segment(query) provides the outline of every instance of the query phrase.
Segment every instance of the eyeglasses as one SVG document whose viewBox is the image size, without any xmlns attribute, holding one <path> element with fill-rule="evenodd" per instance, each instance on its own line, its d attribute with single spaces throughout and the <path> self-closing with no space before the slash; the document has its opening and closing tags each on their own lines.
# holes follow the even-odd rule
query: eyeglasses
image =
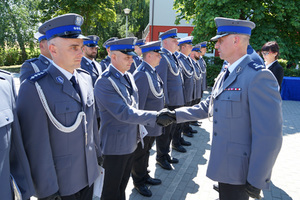
<svg viewBox="0 0 300 200">
<path fill-rule="evenodd" d="M 262 52 L 262 55 L 265 56 L 269 55 L 270 52 Z"/>
</svg>

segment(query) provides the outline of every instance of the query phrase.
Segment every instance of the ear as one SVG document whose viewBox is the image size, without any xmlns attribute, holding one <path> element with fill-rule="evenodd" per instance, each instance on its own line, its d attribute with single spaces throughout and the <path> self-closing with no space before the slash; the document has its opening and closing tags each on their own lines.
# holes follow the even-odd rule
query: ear
<svg viewBox="0 0 300 200">
<path fill-rule="evenodd" d="M 55 45 L 51 44 L 48 46 L 49 50 L 49 51 L 52 57 L 56 57 L 57 51 L 57 47 Z"/>
<path fill-rule="evenodd" d="M 233 44 L 235 44 L 235 45 L 239 43 L 240 41 L 240 37 L 236 35 L 233 39 Z"/>
</svg>

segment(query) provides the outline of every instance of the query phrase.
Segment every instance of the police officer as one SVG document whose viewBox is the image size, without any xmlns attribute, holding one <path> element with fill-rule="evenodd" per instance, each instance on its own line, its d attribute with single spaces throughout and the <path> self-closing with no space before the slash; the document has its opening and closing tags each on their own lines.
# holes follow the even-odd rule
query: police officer
<svg viewBox="0 0 300 200">
<path fill-rule="evenodd" d="M 107 53 L 107 55 L 105 59 L 101 60 L 100 64 L 102 69 L 106 69 L 109 65 L 111 63 L 110 52 L 110 47 L 111 46 L 107 45 L 110 41 L 113 41 L 119 38 L 115 37 L 111 37 L 113 38 L 110 38 L 104 42 L 102 46 L 106 49 Z"/>
<path fill-rule="evenodd" d="M 129 179 L 134 157 L 134 151 L 136 150 L 138 141 L 143 142 L 143 138 L 146 133 L 145 129 L 143 125 L 154 127 L 158 112 L 154 111 L 144 111 L 138 109 L 138 93 L 137 88 L 131 73 L 126 72 L 130 67 L 132 63 L 132 59 L 136 37 L 131 37 L 116 40 L 109 42 L 111 57 L 111 63 L 103 74 L 96 82 L 94 90 L 96 100 L 99 107 L 101 120 L 100 127 L 100 137 L 103 162 L 103 167 L 105 171 L 104 181 L 102 195 L 102 200 L 111 199 L 125 199 L 125 190 Z M 157 119 L 158 124 L 161 124 L 161 119 Z"/>
<path fill-rule="evenodd" d="M 202 91 L 207 90 L 207 80 L 206 76 L 208 75 L 206 75 L 207 69 L 206 71 L 207 66 L 205 60 L 204 61 L 203 57 L 206 53 L 207 49 L 206 46 L 207 48 L 207 43 L 206 41 L 199 43 L 200 47 L 200 57 L 198 61 L 199 65 L 200 63 L 202 78 Z"/>
<path fill-rule="evenodd" d="M 202 82 L 203 76 L 201 72 L 202 71 L 200 65 L 198 61 L 200 58 L 200 52 L 201 45 L 198 44 L 194 46 L 190 55 L 190 57 L 194 65 L 194 97 L 192 103 L 192 105 L 194 105 L 198 104 L 201 100 L 202 94 L 203 94 L 202 87 Z M 190 123 L 192 124 L 191 125 L 197 126 L 201 126 L 202 122 L 198 121 L 194 121 Z"/>
<path fill-rule="evenodd" d="M 128 71 L 133 74 L 134 72 L 142 62 L 143 61 L 141 55 L 142 57 L 142 52 L 140 46 L 145 44 L 145 39 L 141 39 L 137 40 L 134 47 L 134 52 L 137 54 L 133 56 L 133 62 L 129 70 Z"/>
<path fill-rule="evenodd" d="M 165 97 L 165 107 L 171 110 L 183 106 L 185 102 L 184 100 L 183 85 L 183 81 L 180 70 L 178 66 L 178 61 L 174 54 L 178 48 L 177 33 L 177 29 L 175 28 L 167 31 L 163 33 L 159 36 L 162 42 L 162 50 L 165 54 L 162 54 L 162 58 L 159 64 L 156 68 L 157 72 L 162 79 L 164 86 L 163 86 Z M 170 163 L 179 163 L 178 159 L 174 158 L 171 158 L 169 154 L 170 150 L 170 145 L 171 139 L 176 140 L 175 144 L 180 144 L 181 133 L 182 129 L 180 125 L 173 124 L 164 128 L 164 134 L 156 138 L 157 157 L 156 158 L 158 164 L 164 169 L 171 170 L 172 168 Z"/>
<path fill-rule="evenodd" d="M 100 156 L 99 138 L 97 134 L 97 128 L 95 111 L 94 96 L 91 76 L 84 70 L 80 69 L 80 65 L 82 54 L 83 39 L 88 39 L 81 34 L 80 27 L 84 21 L 81 15 L 71 13 L 56 17 L 47 21 L 39 28 L 39 32 L 46 34 L 49 45 L 49 50 L 53 59 L 53 61 L 46 70 L 33 75 L 22 84 L 19 91 L 19 96 L 17 100 L 17 109 L 21 127 L 25 149 L 29 160 L 37 197 L 40 199 L 82 199 L 80 200 L 92 199 L 93 189 L 93 184 L 98 176 L 98 169 L 97 156 Z M 97 155 L 96 150 L 99 151 Z"/>
<path fill-rule="evenodd" d="M 193 46 L 192 47 L 193 36 L 189 36 L 179 40 L 180 53 L 178 57 L 179 67 L 181 67 L 184 85 L 185 106 L 191 106 L 194 98 L 194 66 L 192 61 L 190 57 L 189 56 L 192 50 Z M 182 124 L 182 130 L 183 134 L 189 137 L 193 137 L 193 133 L 198 133 L 189 126 L 189 122 Z M 181 145 L 175 144 L 174 145 L 174 140 L 173 143 L 172 148 L 180 152 L 186 152 L 186 151 Z"/>
<path fill-rule="evenodd" d="M 40 54 L 38 58 L 33 58 L 25 61 L 22 65 L 20 69 L 20 83 L 21 83 L 30 76 L 35 73 L 47 69 L 50 64 L 52 60 L 51 55 L 48 48 L 47 40 L 45 35 L 38 32 L 34 35 L 38 42 L 39 42 Z"/>
<path fill-rule="evenodd" d="M 90 39 L 83 42 L 83 52 L 84 56 L 82 57 L 81 64 L 81 68 L 84 69 L 89 72 L 91 77 L 92 77 L 93 84 L 94 86 L 95 82 L 105 69 L 105 68 L 102 69 L 100 64 L 95 60 L 97 56 L 98 48 L 99 48 L 98 45 L 99 37 L 95 35 L 89 35 L 91 36 L 86 36 Z"/>
<path fill-rule="evenodd" d="M 161 79 L 154 68 L 159 64 L 161 57 L 160 53 L 164 53 L 161 50 L 161 41 L 154 41 L 141 46 L 140 46 L 143 57 L 143 62 L 137 69 L 133 75 L 138 89 L 139 101 L 139 109 L 148 110 L 154 110 L 158 111 L 164 108 L 164 102 L 163 83 Z M 151 178 L 147 170 L 150 152 L 153 144 L 156 137 L 162 134 L 162 127 L 155 125 L 155 127 L 145 126 L 148 132 L 148 133 L 144 138 L 144 148 L 140 142 L 136 150 L 135 149 L 133 166 L 131 172 L 134 185 L 137 191 L 144 196 L 152 197 L 152 192 L 145 184 L 155 185 L 162 184 L 160 179 Z"/>
<path fill-rule="evenodd" d="M 31 176 L 29 164 L 27 158 L 22 141 L 18 118 L 16 113 L 15 106 L 15 89 L 14 85 L 13 78 L 9 72 L 0 69 L 0 94 L 1 98 L 0 109 L 0 136 L 1 134 L 0 143 L 0 161 L 1 165 L 0 176 L 0 183 L 1 187 L 0 192 L 1 199 L 13 200 L 14 199 L 29 199 L 34 193 L 34 188 Z"/>
<path fill-rule="evenodd" d="M 261 65 L 265 65 L 265 64 L 261 56 L 260 57 L 252 47 L 250 44 L 249 44 L 247 48 L 247 53 L 251 58 L 252 60 Z M 227 63 L 229 62 L 225 60 L 223 63 L 221 71 L 222 72 L 231 64 Z"/>
<path fill-rule="evenodd" d="M 245 20 L 240 20 L 217 17 L 215 20 L 217 28 L 217 35 L 210 40 L 217 41 L 215 47 L 220 53 L 220 58 L 226 60 L 231 64 L 226 71 L 221 73 L 217 78 L 210 97 L 196 106 L 176 109 L 176 116 L 177 122 L 182 122 L 202 118 L 206 118 L 208 114 L 213 117 L 213 134 L 211 152 L 207 172 L 207 176 L 211 179 L 219 182 L 219 194 L 220 200 L 234 199 L 239 200 L 248 200 L 250 195 L 250 197 L 259 199 L 261 189 L 267 189 L 270 185 L 271 172 L 282 144 L 282 120 L 281 99 L 278 89 L 278 84 L 271 72 L 251 59 L 247 53 L 247 49 L 252 29 L 256 26 L 253 22 Z"/>
</svg>

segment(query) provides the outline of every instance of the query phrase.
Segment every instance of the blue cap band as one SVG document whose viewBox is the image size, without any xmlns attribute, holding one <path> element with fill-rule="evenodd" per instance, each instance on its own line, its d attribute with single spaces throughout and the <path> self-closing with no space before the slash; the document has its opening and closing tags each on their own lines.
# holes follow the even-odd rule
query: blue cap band
<svg viewBox="0 0 300 200">
<path fill-rule="evenodd" d="M 40 42 L 43 40 L 47 39 L 46 36 L 47 35 L 44 35 L 38 38 L 39 43 Z"/>
<path fill-rule="evenodd" d="M 93 40 L 86 40 L 88 41 L 83 41 L 83 45 L 92 44 L 98 45 L 98 42 Z"/>
<path fill-rule="evenodd" d="M 201 47 L 206 47 L 208 45 L 205 44 L 201 44 Z"/>
<path fill-rule="evenodd" d="M 110 45 L 110 50 L 113 51 L 115 50 L 120 51 L 127 49 L 135 50 L 134 49 L 134 45 L 126 44 L 120 44 L 118 45 Z"/>
<path fill-rule="evenodd" d="M 161 50 L 161 47 L 159 46 L 151 46 L 153 47 L 144 48 L 142 49 L 142 53 L 145 53 L 150 51 Z"/>
<path fill-rule="evenodd" d="M 179 42 L 179 45 L 186 43 L 192 43 L 192 40 L 187 40 Z"/>
<path fill-rule="evenodd" d="M 177 33 L 172 33 L 165 35 L 160 38 L 163 40 L 173 36 L 177 37 Z"/>
<path fill-rule="evenodd" d="M 193 48 L 192 51 L 200 51 L 200 48 Z"/>
<path fill-rule="evenodd" d="M 142 42 L 140 43 L 135 43 L 136 46 L 144 45 L 146 43 Z"/>
<path fill-rule="evenodd" d="M 220 26 L 219 28 L 218 26 L 217 33 L 224 32 L 222 33 L 226 32 L 224 33 L 228 32 L 231 32 L 243 34 L 251 35 L 251 28 L 247 27 L 239 26 Z"/>
<path fill-rule="evenodd" d="M 65 32 L 72 32 L 77 33 L 75 32 L 81 33 L 81 29 L 80 26 L 70 25 L 66 26 L 63 26 L 51 29 L 46 32 L 46 36 L 48 41 L 53 36 L 57 34 L 57 35 Z"/>
</svg>

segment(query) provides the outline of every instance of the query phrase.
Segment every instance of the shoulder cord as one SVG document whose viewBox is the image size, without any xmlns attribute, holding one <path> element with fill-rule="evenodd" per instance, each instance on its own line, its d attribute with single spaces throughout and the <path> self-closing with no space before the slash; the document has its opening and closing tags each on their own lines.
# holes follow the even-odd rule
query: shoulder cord
<svg viewBox="0 0 300 200">
<path fill-rule="evenodd" d="M 32 62 L 30 62 L 34 71 L 36 72 L 34 73 L 40 72 L 40 71 L 36 64 Z"/>
<path fill-rule="evenodd" d="M 134 59 L 133 60 L 133 64 L 134 62 L 135 69 L 137 69 L 137 65 Z"/>
<path fill-rule="evenodd" d="M 191 78 L 193 74 L 193 71 L 189 72 L 185 67 L 183 63 L 180 59 L 178 59 L 179 63 L 179 64 L 183 70 L 184 74 L 189 78 Z"/>
<path fill-rule="evenodd" d="M 199 68 L 196 66 L 194 66 L 194 77 L 196 80 L 200 80 L 201 76 L 201 70 L 200 67 L 201 69 L 200 65 Z M 200 71 L 199 76 L 197 75 L 195 67 L 196 69 L 197 67 Z M 197 63 L 194 64 L 197 65 Z"/>
<path fill-rule="evenodd" d="M 201 73 L 206 73 L 206 68 L 204 63 L 204 59 L 202 57 L 201 59 L 203 60 L 200 60 L 203 65 L 203 71 L 201 65 L 200 64 L 199 62 Z"/>
<path fill-rule="evenodd" d="M 171 72 L 174 76 L 178 76 L 180 72 L 179 73 L 179 68 L 177 73 L 174 72 L 174 71 L 171 65 L 171 64 L 166 56 L 167 55 L 163 55 L 168 63 L 168 66 Z"/>
<path fill-rule="evenodd" d="M 132 105 L 129 105 L 127 101 L 123 95 L 114 81 L 111 77 L 108 77 L 108 79 L 112 84 L 112 85 L 116 91 L 121 97 L 125 103 L 129 106 L 133 107 L 135 106 L 133 106 L 135 102 L 134 98 L 132 98 Z"/>
<path fill-rule="evenodd" d="M 86 116 L 84 112 L 82 111 L 78 113 L 76 120 L 74 124 L 68 127 L 61 124 L 54 116 L 51 111 L 49 107 L 45 96 L 41 87 L 38 83 L 39 82 L 35 82 L 35 84 L 39 97 L 44 108 L 50 120 L 55 127 L 60 131 L 65 133 L 69 133 L 72 132 L 78 128 L 78 127 L 81 123 L 82 119 L 84 119 L 85 138 L 86 146 L 87 144 L 87 125 Z M 34 64 L 37 69 L 37 66 L 33 63 L 32 63 L 34 67 Z"/>
<path fill-rule="evenodd" d="M 148 71 L 145 71 L 146 75 L 148 79 L 148 81 L 150 88 L 151 91 L 155 97 L 161 99 L 159 98 L 163 98 L 164 94 L 163 96 L 163 89 L 160 89 L 162 90 L 158 93 L 155 88 L 153 82 L 153 81 Z"/>
</svg>

